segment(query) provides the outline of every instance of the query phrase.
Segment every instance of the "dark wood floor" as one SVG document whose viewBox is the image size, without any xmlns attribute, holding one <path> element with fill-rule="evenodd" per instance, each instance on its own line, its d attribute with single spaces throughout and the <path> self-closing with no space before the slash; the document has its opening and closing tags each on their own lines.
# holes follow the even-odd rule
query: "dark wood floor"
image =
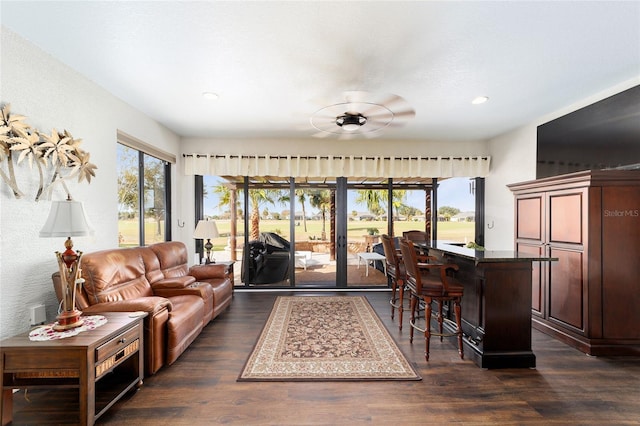
<svg viewBox="0 0 640 426">
<path fill-rule="evenodd" d="M 237 292 L 231 308 L 211 323 L 175 364 L 146 379 L 142 388 L 119 402 L 96 423 L 110 425 L 202 425 L 219 424 L 264 425 L 448 424 L 453 423 L 479 425 L 506 424 L 529 425 L 570 424 L 607 425 L 640 424 L 640 357 L 589 357 L 534 330 L 533 347 L 537 360 L 537 369 L 482 370 L 469 360 L 460 360 L 453 344 L 433 339 L 430 362 L 423 360 L 424 340 L 418 337 L 412 346 L 408 341 L 408 326 L 399 334 L 396 323 L 390 320 L 388 301 L 389 293 L 369 291 L 366 295 L 405 354 L 416 366 L 424 380 L 417 382 L 355 382 L 237 383 L 236 379 L 269 313 L 274 300 L 278 292 Z M 63 392 L 30 392 L 28 403 L 21 393 L 15 395 L 14 424 L 58 424 L 74 422 L 75 414 L 69 412 L 73 400 Z"/>
</svg>

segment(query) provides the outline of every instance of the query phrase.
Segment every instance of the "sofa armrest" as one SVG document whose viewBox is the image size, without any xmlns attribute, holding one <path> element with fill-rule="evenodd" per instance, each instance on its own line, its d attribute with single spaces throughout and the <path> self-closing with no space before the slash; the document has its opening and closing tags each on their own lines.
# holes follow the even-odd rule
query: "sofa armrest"
<svg viewBox="0 0 640 426">
<path fill-rule="evenodd" d="M 166 289 L 180 289 L 187 288 L 197 280 L 193 276 L 185 275 L 186 276 L 166 278 L 159 280 L 151 284 L 152 289 L 155 295 L 159 290 Z"/>
<path fill-rule="evenodd" d="M 225 264 L 214 264 L 196 265 L 192 266 L 189 270 L 189 275 L 193 276 L 196 280 L 201 281 L 213 278 L 225 278 L 228 276 L 229 270 L 228 266 Z"/>
<path fill-rule="evenodd" d="M 200 297 L 205 300 L 212 298 L 212 289 L 206 283 L 202 282 L 197 282 L 193 281 L 195 282 L 184 288 L 166 288 L 154 289 L 154 294 L 161 297 L 170 298 L 175 296 L 188 295 L 195 295 Z"/>
<path fill-rule="evenodd" d="M 164 309 L 171 310 L 172 308 L 171 302 L 167 299 L 162 297 L 150 296 L 152 297 L 143 297 L 139 298 L 94 304 L 82 309 L 83 313 L 87 314 L 109 312 L 129 312 L 142 311 L 150 314 L 154 314 Z"/>
</svg>

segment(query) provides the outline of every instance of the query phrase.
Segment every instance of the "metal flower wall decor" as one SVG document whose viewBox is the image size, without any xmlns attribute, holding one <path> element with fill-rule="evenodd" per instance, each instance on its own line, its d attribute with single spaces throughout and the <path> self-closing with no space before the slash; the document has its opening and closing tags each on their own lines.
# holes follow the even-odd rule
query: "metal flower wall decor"
<svg viewBox="0 0 640 426">
<path fill-rule="evenodd" d="M 39 200 L 57 184 L 61 184 L 69 195 L 66 181 L 77 177 L 78 183 L 86 180 L 89 184 L 95 175 L 96 166 L 90 162 L 90 154 L 80 148 L 82 140 L 74 138 L 69 131 L 65 130 L 61 133 L 54 128 L 49 135 L 32 127 L 25 121 L 27 117 L 11 113 L 9 103 L 1 107 L 0 128 L 0 177 L 11 189 L 16 199 L 24 196 L 17 183 L 14 165 L 14 160 L 16 165 L 27 162 L 31 170 L 35 167 L 38 171 L 39 185 L 35 200 Z"/>
</svg>

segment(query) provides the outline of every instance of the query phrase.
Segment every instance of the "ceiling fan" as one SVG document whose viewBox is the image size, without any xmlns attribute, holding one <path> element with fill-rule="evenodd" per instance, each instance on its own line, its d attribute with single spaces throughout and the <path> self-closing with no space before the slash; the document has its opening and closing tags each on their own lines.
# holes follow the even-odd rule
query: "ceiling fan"
<svg viewBox="0 0 640 426">
<path fill-rule="evenodd" d="M 322 138 L 334 136 L 340 139 L 349 139 L 361 136 L 370 138 L 380 135 L 385 128 L 404 125 L 408 121 L 415 116 L 415 112 L 401 96 L 391 94 L 385 95 L 376 95 L 372 93 L 363 91 L 349 91 L 343 93 L 341 101 L 319 109 L 310 118 L 311 125 L 319 131 L 312 136 Z"/>
</svg>

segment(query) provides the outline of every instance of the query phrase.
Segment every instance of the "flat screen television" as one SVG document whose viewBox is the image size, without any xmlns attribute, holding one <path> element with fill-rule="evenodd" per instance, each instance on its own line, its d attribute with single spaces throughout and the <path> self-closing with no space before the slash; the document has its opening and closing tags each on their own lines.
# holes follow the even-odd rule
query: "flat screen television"
<svg viewBox="0 0 640 426">
<path fill-rule="evenodd" d="M 541 178 L 579 171 L 598 169 L 623 168 L 631 169 L 640 168 L 640 85 L 639 85 L 539 126 L 537 130 L 537 178 Z"/>
</svg>

